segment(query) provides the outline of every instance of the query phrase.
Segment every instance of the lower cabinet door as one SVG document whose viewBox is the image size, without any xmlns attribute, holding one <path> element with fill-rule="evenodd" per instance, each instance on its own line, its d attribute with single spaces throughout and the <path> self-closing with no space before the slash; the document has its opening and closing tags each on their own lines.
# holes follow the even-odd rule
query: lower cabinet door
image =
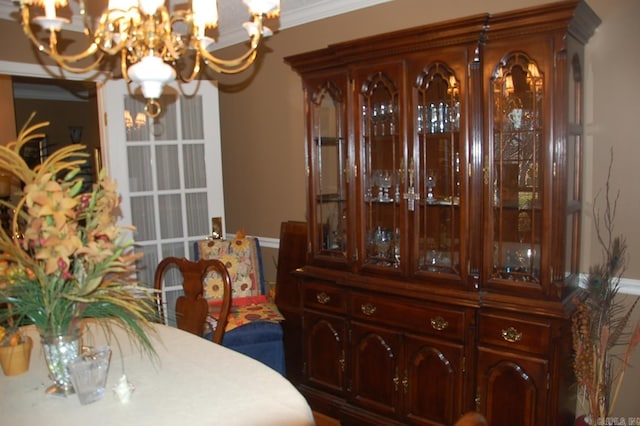
<svg viewBox="0 0 640 426">
<path fill-rule="evenodd" d="M 478 390 L 477 398 L 480 411 L 485 414 L 488 424 L 495 426 L 537 426 L 545 424 L 548 389 L 548 361 L 540 358 L 483 347 L 479 347 L 477 376 Z"/>
<path fill-rule="evenodd" d="M 462 345 L 438 340 L 407 336 L 405 339 L 406 367 L 402 378 L 405 419 L 407 423 L 417 425 L 453 425 L 461 413 L 464 377 L 464 349 Z"/>
<path fill-rule="evenodd" d="M 304 311 L 305 367 L 306 379 L 309 384 L 326 391 L 340 395 L 344 394 L 345 388 L 346 362 L 345 356 L 346 342 L 346 329 L 344 319 L 324 314 L 320 314 Z"/>
<path fill-rule="evenodd" d="M 402 384 L 400 360 L 400 339 L 399 334 L 388 329 L 356 323 L 352 323 L 351 329 L 352 367 L 352 381 L 350 399 L 353 404 L 375 412 L 393 417 L 398 416 L 399 397 Z"/>
</svg>

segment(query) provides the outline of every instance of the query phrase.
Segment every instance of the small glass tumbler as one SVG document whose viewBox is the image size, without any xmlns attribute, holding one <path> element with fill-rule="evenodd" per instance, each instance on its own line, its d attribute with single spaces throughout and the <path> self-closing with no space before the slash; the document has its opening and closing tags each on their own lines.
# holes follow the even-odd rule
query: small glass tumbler
<svg viewBox="0 0 640 426">
<path fill-rule="evenodd" d="M 79 398 L 81 404 L 84 405 L 100 400 L 104 395 L 109 368 L 110 363 L 111 351 L 110 346 L 100 346 L 86 351 L 76 360 L 68 366 L 74 388 Z"/>
</svg>

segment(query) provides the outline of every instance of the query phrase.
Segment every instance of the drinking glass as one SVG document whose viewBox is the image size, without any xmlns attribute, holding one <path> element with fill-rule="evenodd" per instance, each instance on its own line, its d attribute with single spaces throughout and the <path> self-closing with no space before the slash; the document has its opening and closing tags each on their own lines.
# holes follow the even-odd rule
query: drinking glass
<svg viewBox="0 0 640 426">
<path fill-rule="evenodd" d="M 107 346 L 101 346 L 86 351 L 77 359 L 68 366 L 74 388 L 82 406 L 99 400 L 103 397 L 110 363 L 111 349 Z"/>
</svg>

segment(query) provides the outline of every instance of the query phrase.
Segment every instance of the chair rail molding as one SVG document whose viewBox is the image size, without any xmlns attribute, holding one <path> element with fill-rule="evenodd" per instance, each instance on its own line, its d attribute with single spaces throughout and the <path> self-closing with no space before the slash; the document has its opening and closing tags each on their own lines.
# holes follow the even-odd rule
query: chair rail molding
<svg viewBox="0 0 640 426">
<path fill-rule="evenodd" d="M 622 278 L 620 282 L 619 292 L 624 294 L 635 295 L 640 296 L 640 279 Z"/>
</svg>

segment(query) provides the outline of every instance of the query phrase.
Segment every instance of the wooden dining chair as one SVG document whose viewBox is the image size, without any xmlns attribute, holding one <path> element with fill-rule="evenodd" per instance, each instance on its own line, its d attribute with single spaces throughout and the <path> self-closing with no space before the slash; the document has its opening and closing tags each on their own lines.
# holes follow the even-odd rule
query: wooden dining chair
<svg viewBox="0 0 640 426">
<path fill-rule="evenodd" d="M 205 323 L 210 312 L 210 307 L 203 294 L 203 284 L 208 273 L 213 270 L 217 271 L 220 275 L 223 289 L 219 312 L 217 319 L 218 323 L 212 335 L 212 342 L 221 344 L 225 331 L 231 306 L 231 280 L 228 270 L 222 262 L 216 259 L 201 259 L 197 261 L 191 261 L 185 258 L 167 257 L 159 263 L 154 276 L 154 287 L 159 292 L 156 296 L 160 317 L 164 319 L 167 311 L 166 303 L 163 289 L 166 281 L 166 273 L 173 269 L 177 268 L 182 276 L 182 286 L 184 294 L 178 297 L 175 304 L 176 323 L 178 328 L 200 336 L 204 335 Z"/>
</svg>

